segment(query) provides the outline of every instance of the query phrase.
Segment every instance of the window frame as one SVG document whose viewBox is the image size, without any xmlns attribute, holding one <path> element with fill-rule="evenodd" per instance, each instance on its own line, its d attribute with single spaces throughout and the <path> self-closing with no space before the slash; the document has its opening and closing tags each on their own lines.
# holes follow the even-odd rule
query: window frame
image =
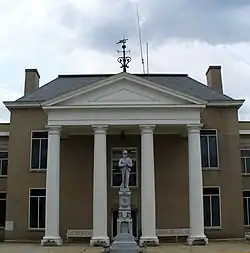
<svg viewBox="0 0 250 253">
<path fill-rule="evenodd" d="M 203 167 L 202 164 L 201 165 L 203 170 L 219 170 L 220 168 L 219 150 L 218 137 L 218 130 L 216 129 L 211 128 L 207 129 L 206 128 L 202 128 L 200 131 L 200 143 L 201 141 L 201 136 L 206 136 L 208 138 L 210 136 L 215 136 L 216 138 L 216 145 L 217 161 L 217 166 L 215 167 L 211 167 L 210 164 L 211 163 L 210 160 L 209 143 L 208 141 L 207 145 L 208 153 L 208 158 L 209 166 L 207 167 Z M 202 134 L 202 131 L 215 131 L 215 134 Z M 202 153 L 201 155 L 201 161 L 202 163 Z"/>
<path fill-rule="evenodd" d="M 30 212 L 31 198 L 31 191 L 34 190 L 45 190 L 45 196 L 42 197 L 45 197 L 45 220 L 46 218 L 46 188 L 29 188 L 29 204 L 28 209 L 29 207 L 28 212 L 28 230 L 37 231 L 45 231 L 45 226 L 44 228 L 31 228 L 30 225 L 30 216 L 31 218 Z M 36 197 L 38 198 L 43 196 L 32 196 L 32 197 Z M 38 221 L 39 219 L 39 207 L 38 209 Z M 46 227 L 46 219 L 45 221 L 45 225 Z"/>
<path fill-rule="evenodd" d="M 221 205 L 221 191 L 220 186 L 203 186 L 203 189 L 212 188 L 218 188 L 219 190 L 219 194 L 203 194 L 203 211 L 205 214 L 204 209 L 204 196 L 210 196 L 210 217 L 212 222 L 212 213 L 211 196 L 218 196 L 219 198 L 219 212 L 220 226 L 205 226 L 205 224 L 204 225 L 204 229 L 211 230 L 216 229 L 214 230 L 218 229 L 222 229 L 222 222 Z M 205 219 L 204 222 L 205 223 Z"/>
<path fill-rule="evenodd" d="M 0 193 L 5 193 L 6 195 L 5 199 L 0 198 L 0 201 L 5 200 L 5 206 L 6 204 L 5 211 L 5 222 L 6 224 L 7 210 L 7 191 L 0 191 Z M 5 228 L 5 224 L 4 226 L 0 226 L 0 229 L 4 229 Z"/>
<path fill-rule="evenodd" d="M 8 150 L 0 150 L 0 153 L 7 153 L 7 158 L 0 158 L 0 165 L 1 167 L 2 160 L 7 160 L 7 174 L 5 175 L 0 174 L 0 178 L 6 178 L 8 174 L 8 170 L 9 158 L 9 154 Z"/>
<path fill-rule="evenodd" d="M 112 164 L 113 166 L 113 160 L 117 160 L 115 159 L 113 159 L 113 151 L 116 150 L 120 150 L 122 155 L 122 151 L 126 149 L 127 150 L 133 150 L 133 148 L 136 152 L 136 157 L 135 155 L 136 163 L 136 173 L 131 173 L 130 171 L 130 175 L 132 174 L 136 174 L 136 185 L 134 186 L 129 186 L 129 188 L 134 189 L 132 188 L 137 188 L 139 187 L 138 178 L 138 168 L 139 170 L 138 161 L 138 148 L 133 146 L 125 147 L 121 147 L 117 146 L 119 147 L 113 147 L 111 148 L 110 161 L 110 172 L 111 170 L 110 177 L 110 187 L 113 188 L 117 189 L 121 186 L 113 186 L 113 169 Z M 133 163 L 134 158 L 133 160 L 131 157 L 132 163 Z"/>
<path fill-rule="evenodd" d="M 245 160 L 245 166 L 246 164 L 246 158 L 249 158 L 250 160 L 250 156 L 248 157 L 242 157 L 241 155 L 241 151 L 245 150 L 249 150 L 250 152 L 250 148 L 240 148 L 240 159 L 244 158 Z M 242 172 L 242 163 L 241 165 L 241 174 L 244 176 L 249 176 L 250 175 L 250 171 L 249 173 L 245 172 Z"/>
<path fill-rule="evenodd" d="M 49 133 L 48 132 L 47 130 L 32 130 L 30 133 L 30 162 L 29 171 L 32 172 L 45 172 L 47 171 L 47 167 L 46 169 L 42 168 L 43 169 L 39 168 L 32 168 L 32 153 L 33 143 L 33 139 L 46 139 L 46 138 L 34 138 L 32 137 L 33 133 L 41 133 L 45 132 Z M 40 160 L 41 152 L 41 141 L 40 141 L 39 158 L 39 163 L 41 166 L 41 158 Z M 47 139 L 48 140 L 48 136 Z"/>
<path fill-rule="evenodd" d="M 248 197 L 244 197 L 244 192 L 250 192 L 250 189 L 243 189 L 242 193 L 243 201 L 243 216 L 245 214 L 244 211 L 245 213 L 244 206 L 244 198 L 248 199 L 247 200 L 247 202 L 250 201 L 249 198 L 250 200 L 250 196 Z M 247 225 L 245 225 L 245 218 L 244 221 L 244 227 L 245 227 L 249 228 L 250 226 L 250 211 L 249 209 L 248 212 L 249 210 L 248 221 L 249 224 Z"/>
</svg>

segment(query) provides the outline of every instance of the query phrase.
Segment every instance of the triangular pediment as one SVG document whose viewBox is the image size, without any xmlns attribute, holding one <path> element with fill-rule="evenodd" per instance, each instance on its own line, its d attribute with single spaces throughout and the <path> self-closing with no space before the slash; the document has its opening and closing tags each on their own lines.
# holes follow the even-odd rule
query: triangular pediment
<svg viewBox="0 0 250 253">
<path fill-rule="evenodd" d="M 136 105 L 181 105 L 200 104 L 203 102 L 198 99 L 189 97 L 184 94 L 181 94 L 160 85 L 148 81 L 142 78 L 127 74 L 119 74 L 101 82 L 84 87 L 78 90 L 65 95 L 61 97 L 45 103 L 45 106 L 77 106 L 100 105 Z"/>
</svg>

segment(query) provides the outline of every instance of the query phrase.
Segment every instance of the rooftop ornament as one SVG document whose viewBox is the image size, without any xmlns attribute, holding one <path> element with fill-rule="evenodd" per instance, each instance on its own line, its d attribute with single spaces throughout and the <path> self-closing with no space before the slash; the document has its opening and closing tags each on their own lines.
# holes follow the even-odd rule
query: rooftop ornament
<svg viewBox="0 0 250 253">
<path fill-rule="evenodd" d="M 128 63 L 132 61 L 131 57 L 127 56 L 126 57 L 126 53 L 131 53 L 131 51 L 130 50 L 126 50 L 126 44 L 128 39 L 124 38 L 120 40 L 115 44 L 122 44 L 122 50 L 117 50 L 117 53 L 122 53 L 122 56 L 117 59 L 117 60 L 121 65 L 122 70 L 123 68 L 123 72 L 126 72 L 126 69 L 129 68 L 128 64 L 130 64 Z"/>
</svg>

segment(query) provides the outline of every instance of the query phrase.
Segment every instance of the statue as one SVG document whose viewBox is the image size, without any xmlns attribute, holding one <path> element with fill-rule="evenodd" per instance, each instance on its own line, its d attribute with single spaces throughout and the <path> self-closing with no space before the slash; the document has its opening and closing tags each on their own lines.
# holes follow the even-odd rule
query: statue
<svg viewBox="0 0 250 253">
<path fill-rule="evenodd" d="M 124 188 L 128 189 L 129 187 L 129 179 L 130 173 L 132 166 L 132 161 L 128 156 L 127 150 L 124 150 L 123 152 L 123 156 L 119 161 L 119 167 L 121 168 L 122 176 L 122 182 L 120 188 Z"/>
</svg>

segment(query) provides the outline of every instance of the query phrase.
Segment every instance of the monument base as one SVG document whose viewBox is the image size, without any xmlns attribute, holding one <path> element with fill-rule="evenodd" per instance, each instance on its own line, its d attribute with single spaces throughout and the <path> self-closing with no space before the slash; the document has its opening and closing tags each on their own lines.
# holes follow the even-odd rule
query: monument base
<svg viewBox="0 0 250 253">
<path fill-rule="evenodd" d="M 43 239 L 41 241 L 41 245 L 44 246 L 61 246 L 63 244 L 63 240 L 59 237 L 43 237 Z"/>
<path fill-rule="evenodd" d="M 105 246 L 109 246 L 109 237 L 102 236 L 98 236 L 96 237 L 92 237 L 90 241 L 90 245 L 91 247 L 96 246 L 104 247 Z"/>
<path fill-rule="evenodd" d="M 140 237 L 140 246 L 158 246 L 159 244 L 159 240 L 157 236 L 153 237 L 142 237 L 144 236 Z"/>
<path fill-rule="evenodd" d="M 189 246 L 198 245 L 204 245 L 202 246 L 208 245 L 208 238 L 205 236 L 196 237 L 192 236 L 189 236 L 187 239 L 187 243 Z"/>
<path fill-rule="evenodd" d="M 110 253 L 119 253 L 123 252 L 130 253 L 139 253 L 140 251 L 140 250 L 137 244 L 134 239 L 134 237 L 132 234 L 128 233 L 121 233 L 116 236 L 114 241 L 111 247 L 110 248 Z"/>
</svg>

